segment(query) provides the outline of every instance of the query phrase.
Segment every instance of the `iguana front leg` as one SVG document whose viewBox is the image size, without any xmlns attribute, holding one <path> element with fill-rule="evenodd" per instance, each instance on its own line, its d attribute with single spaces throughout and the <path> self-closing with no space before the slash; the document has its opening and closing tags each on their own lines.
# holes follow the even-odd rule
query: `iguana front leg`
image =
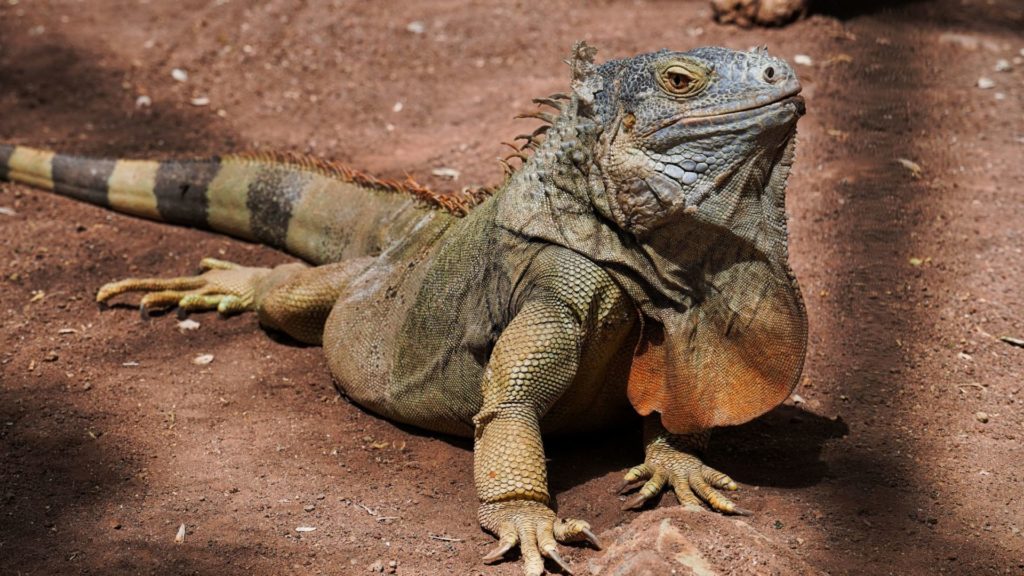
<svg viewBox="0 0 1024 576">
<path fill-rule="evenodd" d="M 103 303 L 119 295 L 132 292 L 144 292 L 139 305 L 143 311 L 177 306 L 186 311 L 216 310 L 226 315 L 255 310 L 263 326 L 283 331 L 301 342 L 321 344 L 324 323 L 345 284 L 354 274 L 363 269 L 370 259 L 356 259 L 315 267 L 299 263 L 286 264 L 271 268 L 248 267 L 207 257 L 199 265 L 205 271 L 198 275 L 170 278 L 125 279 L 102 286 L 95 297 L 97 301 Z"/>
<path fill-rule="evenodd" d="M 726 475 L 703 464 L 696 454 L 706 449 L 709 432 L 687 435 L 670 434 L 661 424 L 657 415 L 644 418 L 645 462 L 628 471 L 623 482 L 623 490 L 634 488 L 644 481 L 638 493 L 624 504 L 624 509 L 637 508 L 661 492 L 667 484 L 671 486 L 680 504 L 702 507 L 702 501 L 717 511 L 733 514 L 751 514 L 739 507 L 715 489 L 738 490 L 736 483 Z"/>
<path fill-rule="evenodd" d="M 544 572 L 544 557 L 551 559 L 565 572 L 570 571 L 558 553 L 556 542 L 588 541 L 597 548 L 599 543 L 584 520 L 560 520 L 549 506 L 545 461 L 539 422 L 541 417 L 571 384 L 578 368 L 581 348 L 579 322 L 569 307 L 552 297 L 528 301 L 499 338 L 485 373 L 483 385 L 483 408 L 476 417 L 474 476 L 480 500 L 479 519 L 483 527 L 499 537 L 499 545 L 484 557 L 484 563 L 495 563 L 518 544 L 523 555 L 525 574 L 539 576 Z"/>
</svg>

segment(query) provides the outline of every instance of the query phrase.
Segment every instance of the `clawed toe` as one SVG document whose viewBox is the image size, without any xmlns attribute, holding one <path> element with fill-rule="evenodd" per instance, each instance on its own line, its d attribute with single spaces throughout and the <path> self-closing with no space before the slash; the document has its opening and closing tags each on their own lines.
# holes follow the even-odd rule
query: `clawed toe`
<svg viewBox="0 0 1024 576">
<path fill-rule="evenodd" d="M 215 310 L 224 315 L 236 314 L 250 309 L 253 303 L 254 285 L 264 273 L 264 269 L 246 268 L 234 263 L 206 257 L 200 263 L 200 267 L 204 272 L 198 276 L 167 278 L 131 278 L 105 284 L 97 291 L 96 300 L 102 307 L 115 297 L 129 293 L 140 292 L 144 293 L 140 300 L 140 312 L 143 318 L 148 318 L 151 311 L 178 307 L 181 313 Z"/>
</svg>

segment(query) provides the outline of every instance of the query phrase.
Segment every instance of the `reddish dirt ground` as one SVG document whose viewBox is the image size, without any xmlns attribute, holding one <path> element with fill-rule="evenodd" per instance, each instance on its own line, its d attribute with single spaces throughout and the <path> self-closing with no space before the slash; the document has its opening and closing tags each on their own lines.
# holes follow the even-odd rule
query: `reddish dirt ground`
<svg viewBox="0 0 1024 576">
<path fill-rule="evenodd" d="M 810 55 L 814 63 L 798 66 L 808 105 L 790 195 L 793 264 L 807 299 L 813 335 L 800 397 L 751 424 L 717 433 L 708 461 L 743 484 L 736 501 L 753 512 L 750 538 L 829 574 L 1024 574 L 1023 350 L 998 339 L 1024 336 L 1024 63 L 1024 10 L 1016 0 L 850 3 L 783 29 L 745 30 L 714 25 L 705 2 L 655 1 L 548 2 L 542 11 L 517 2 L 428 0 L 418 3 L 272 0 L 252 9 L 238 1 L 3 0 L 0 9 L 0 140 L 107 156 L 198 155 L 257 148 L 310 152 L 392 177 L 409 173 L 438 187 L 431 170 L 447 166 L 461 171 L 457 185 L 495 183 L 500 144 L 530 127 L 511 118 L 535 97 L 566 89 L 567 69 L 561 62 L 574 40 L 587 39 L 607 59 L 665 47 L 766 45 L 780 56 Z M 395 426 L 342 401 L 334 390 L 320 350 L 269 339 L 252 317 L 198 316 L 199 330 L 181 333 L 173 314 L 142 321 L 126 306 L 100 312 L 91 299 L 101 283 L 126 276 L 188 273 L 204 255 L 269 266 L 288 259 L 274 251 L 206 233 L 137 220 L 16 185 L 1 185 L 0 213 L 0 574 L 360 574 L 395 561 L 397 574 L 520 574 L 517 562 L 484 568 L 478 558 L 494 542 L 476 526 L 469 444 Z M 553 487 L 561 512 L 587 518 L 609 539 L 639 533 L 671 511 L 621 512 L 614 489 L 624 469 L 642 459 L 639 432 L 570 439 L 549 444 Z M 759 573 L 740 538 L 731 540 L 735 573 Z M 567 556 L 580 573 L 598 553 L 574 549 Z M 695 534 L 719 521 L 687 519 Z M 191 363 L 201 353 L 216 357 L 207 367 Z M 181 523 L 188 527 L 184 544 L 172 542 Z M 188 71 L 187 83 L 171 79 L 174 67 Z M 976 86 L 983 75 L 996 83 L 990 90 Z M 802 572 L 792 561 L 776 572 Z M 713 562 L 722 547 L 703 551 Z M 208 107 L 188 103 L 208 96 Z M 142 94 L 153 104 L 136 108 Z"/>
</svg>

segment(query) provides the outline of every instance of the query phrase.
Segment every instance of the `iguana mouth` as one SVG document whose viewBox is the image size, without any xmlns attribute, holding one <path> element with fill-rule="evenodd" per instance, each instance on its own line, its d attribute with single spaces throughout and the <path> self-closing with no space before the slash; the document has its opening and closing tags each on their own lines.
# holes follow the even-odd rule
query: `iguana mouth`
<svg viewBox="0 0 1024 576">
<path fill-rule="evenodd" d="M 798 94 L 802 89 L 798 86 L 794 89 L 770 101 L 750 103 L 728 107 L 719 108 L 711 113 L 694 116 L 680 115 L 672 118 L 642 134 L 643 137 L 648 137 L 668 127 L 676 125 L 711 124 L 717 124 L 730 123 L 754 117 L 764 113 L 767 109 L 772 109 L 779 105 L 792 105 L 798 117 L 804 115 L 806 111 L 804 98 Z"/>
</svg>

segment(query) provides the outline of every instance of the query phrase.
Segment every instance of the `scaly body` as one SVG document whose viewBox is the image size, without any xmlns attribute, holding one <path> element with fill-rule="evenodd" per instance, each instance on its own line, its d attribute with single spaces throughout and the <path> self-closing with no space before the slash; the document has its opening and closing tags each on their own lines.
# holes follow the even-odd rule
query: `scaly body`
<svg viewBox="0 0 1024 576">
<path fill-rule="evenodd" d="M 628 505 L 639 506 L 670 483 L 682 503 L 706 503 L 723 512 L 742 511 L 715 489 L 736 489 L 729 477 L 702 465 L 696 456 L 712 427 L 743 422 L 768 410 L 788 395 L 800 374 L 806 338 L 806 318 L 786 260 L 784 189 L 793 150 L 796 120 L 802 112 L 798 82 L 787 65 L 761 51 L 742 53 L 708 47 L 687 53 L 658 52 L 594 67 L 592 50 L 581 44 L 573 54 L 573 93 L 541 101 L 558 110 L 549 127 L 526 139 L 525 152 L 534 152 L 497 190 L 442 197 L 410 182 L 383 181 L 315 160 L 275 155 L 235 156 L 207 160 L 159 162 L 76 158 L 19 146 L 0 146 L 0 175 L 142 217 L 211 229 L 283 249 L 314 265 L 291 264 L 262 270 L 207 258 L 201 276 L 124 280 L 101 287 L 98 301 L 141 290 L 143 308 L 177 305 L 187 310 L 255 311 L 262 324 L 323 347 L 332 372 L 345 395 L 377 414 L 435 431 L 474 437 L 481 524 L 501 538 L 488 563 L 519 544 L 529 574 L 541 574 L 545 556 L 565 568 L 554 543 L 595 539 L 584 521 L 558 519 L 550 509 L 541 433 L 582 431 L 628 422 L 638 412 L 646 417 L 647 460 L 626 474 L 629 482 L 647 481 Z"/>
</svg>

